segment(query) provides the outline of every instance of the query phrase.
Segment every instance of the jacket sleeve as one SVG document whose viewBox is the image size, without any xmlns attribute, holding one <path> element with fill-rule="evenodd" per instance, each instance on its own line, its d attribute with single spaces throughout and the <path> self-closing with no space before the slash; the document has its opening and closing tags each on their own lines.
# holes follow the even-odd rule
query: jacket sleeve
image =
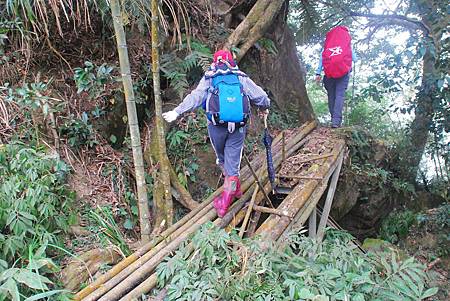
<svg viewBox="0 0 450 301">
<path fill-rule="evenodd" d="M 241 81 L 243 88 L 245 94 L 249 97 L 251 104 L 252 104 L 261 108 L 265 109 L 270 107 L 270 100 L 267 94 L 262 88 L 257 85 L 248 77 L 241 77 Z"/>
<path fill-rule="evenodd" d="M 210 80 L 206 80 L 203 76 L 196 88 L 189 94 L 183 99 L 182 103 L 181 103 L 173 110 L 175 111 L 180 115 L 184 113 L 185 112 L 193 110 L 201 106 L 203 100 L 206 96 L 208 92 L 208 90 L 210 86 Z"/>
</svg>

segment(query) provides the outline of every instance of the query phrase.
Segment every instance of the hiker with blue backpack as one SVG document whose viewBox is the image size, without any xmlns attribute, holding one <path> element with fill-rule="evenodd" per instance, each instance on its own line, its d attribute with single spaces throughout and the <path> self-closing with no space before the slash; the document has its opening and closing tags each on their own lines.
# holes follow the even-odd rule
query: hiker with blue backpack
<svg viewBox="0 0 450 301">
<path fill-rule="evenodd" d="M 234 199 L 242 196 L 239 178 L 240 166 L 247 126 L 250 116 L 250 103 L 258 107 L 263 115 L 267 115 L 270 104 L 270 100 L 264 90 L 253 82 L 244 72 L 240 71 L 233 59 L 232 54 L 226 50 L 221 50 L 214 53 L 213 62 L 209 69 L 204 75 L 195 89 L 185 97 L 181 104 L 171 111 L 163 113 L 163 118 L 169 123 L 175 121 L 177 117 L 185 112 L 190 111 L 202 106 L 206 113 L 208 124 L 208 132 L 216 157 L 216 161 L 225 176 L 222 194 L 214 199 L 213 203 L 219 217 L 223 217 Z"/>
<path fill-rule="evenodd" d="M 355 62 L 357 58 L 351 46 L 351 37 L 347 27 L 343 26 L 337 26 L 329 31 L 326 35 L 326 37 L 319 61 L 319 65 L 316 71 L 316 82 L 320 84 L 321 78 L 321 73 L 323 68 L 325 75 L 322 81 L 327 92 L 328 100 L 328 105 L 331 116 L 331 128 L 340 128 L 342 121 L 342 115 L 345 99 L 345 92 L 347 89 L 349 81 L 349 75 L 352 69 L 352 62 Z"/>
</svg>

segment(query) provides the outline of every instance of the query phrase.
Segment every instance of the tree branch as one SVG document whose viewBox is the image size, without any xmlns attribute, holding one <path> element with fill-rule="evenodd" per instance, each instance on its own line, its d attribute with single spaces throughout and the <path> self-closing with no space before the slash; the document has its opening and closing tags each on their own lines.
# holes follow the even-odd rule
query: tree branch
<svg viewBox="0 0 450 301">
<path fill-rule="evenodd" d="M 414 26 L 422 31 L 427 35 L 431 32 L 430 28 L 424 23 L 422 21 L 409 18 L 403 15 L 391 14 L 382 15 L 367 13 L 362 13 L 350 11 L 348 15 L 355 17 L 362 17 L 376 19 L 390 20 L 390 24 L 394 24 L 405 27 L 411 28 L 411 26 Z"/>
</svg>

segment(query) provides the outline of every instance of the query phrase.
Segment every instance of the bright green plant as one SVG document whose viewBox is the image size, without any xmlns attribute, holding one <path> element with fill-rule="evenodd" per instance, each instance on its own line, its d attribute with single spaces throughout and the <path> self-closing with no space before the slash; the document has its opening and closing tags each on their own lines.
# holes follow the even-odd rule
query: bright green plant
<svg viewBox="0 0 450 301">
<path fill-rule="evenodd" d="M 74 69 L 74 77 L 75 83 L 77 87 L 77 93 L 87 92 L 91 98 L 96 98 L 102 95 L 105 91 L 106 85 L 113 82 L 112 72 L 114 71 L 114 67 L 110 66 L 105 63 L 99 66 L 96 65 L 89 61 L 84 62 L 85 68 L 78 68 L 80 67 Z"/>
<path fill-rule="evenodd" d="M 90 215 L 93 220 L 97 226 L 98 233 L 102 242 L 111 245 L 115 245 L 119 247 L 122 253 L 126 256 L 130 255 L 131 252 L 114 218 L 110 207 L 98 207 L 96 211 L 91 211 Z"/>
<path fill-rule="evenodd" d="M 74 197 L 73 193 L 68 190 L 64 183 L 69 170 L 67 165 L 62 161 L 47 154 L 43 148 L 35 148 L 27 146 L 19 142 L 0 146 L 0 208 L 0 278 L 0 296 L 5 296 L 6 300 L 22 300 L 27 297 L 42 292 L 41 298 L 60 293 L 59 291 L 50 291 L 52 281 L 42 274 L 51 274 L 55 268 L 55 264 L 46 256 L 47 243 L 60 244 L 60 234 L 67 229 L 71 205 Z"/>
<path fill-rule="evenodd" d="M 199 168 L 196 156 L 192 156 L 195 145 L 201 147 L 206 145 L 206 120 L 201 109 L 198 114 L 193 114 L 189 115 L 180 122 L 180 127 L 175 127 L 170 130 L 167 135 L 168 147 L 168 153 L 169 157 L 174 164 L 173 164 L 179 180 L 182 185 L 187 186 L 188 181 L 195 182 L 196 180 L 196 173 Z"/>
<path fill-rule="evenodd" d="M 396 243 L 407 236 L 410 228 L 416 221 L 416 214 L 409 210 L 403 211 L 393 211 L 383 222 L 380 231 L 380 237 L 383 239 L 392 243 Z"/>
<path fill-rule="evenodd" d="M 193 236 L 190 244 L 186 244 L 172 257 L 165 260 L 157 269 L 159 286 L 168 289 L 167 300 L 350 300 L 372 300 L 376 301 L 389 300 L 423 300 L 437 293 L 437 288 L 426 289 L 427 276 L 423 271 L 423 267 L 412 258 L 401 262 L 395 253 L 385 254 L 380 257 L 359 253 L 352 244 L 348 234 L 336 231 L 329 232 L 324 242 L 320 244 L 313 240 L 297 234 L 292 236 L 290 245 L 281 251 L 271 247 L 262 249 L 258 240 L 242 239 L 234 232 L 229 234 L 209 223 Z"/>
<path fill-rule="evenodd" d="M 80 120 L 71 115 L 70 117 L 66 119 L 64 123 L 59 127 L 59 130 L 61 137 L 66 137 L 69 145 L 73 147 L 78 148 L 84 145 L 91 147 L 95 146 L 98 143 L 96 139 L 92 124 L 89 122 L 89 118 L 87 112 L 83 112 Z"/>
</svg>

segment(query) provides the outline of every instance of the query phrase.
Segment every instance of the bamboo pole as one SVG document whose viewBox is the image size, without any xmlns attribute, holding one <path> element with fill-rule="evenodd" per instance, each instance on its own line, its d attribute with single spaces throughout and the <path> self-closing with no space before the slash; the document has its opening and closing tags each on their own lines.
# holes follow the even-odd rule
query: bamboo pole
<svg viewBox="0 0 450 301">
<path fill-rule="evenodd" d="M 152 275 L 145 280 L 135 288 L 126 295 L 119 300 L 120 301 L 131 301 L 136 300 L 135 298 L 147 293 L 156 286 L 157 282 L 157 277 L 156 273 L 153 273 Z"/>
<path fill-rule="evenodd" d="M 325 228 L 331 208 L 338 181 L 339 180 L 340 172 L 343 162 L 343 160 L 344 156 L 342 152 L 339 156 L 338 161 L 339 162 L 333 174 L 327 195 L 323 210 L 323 213 L 319 223 L 317 238 L 320 242 L 323 239 Z"/>
<path fill-rule="evenodd" d="M 162 210 L 162 212 L 158 210 L 157 214 L 163 214 L 162 219 L 166 221 L 166 226 L 171 226 L 173 222 L 173 206 L 170 181 L 170 162 L 167 156 L 165 137 L 162 115 L 162 102 L 160 88 L 160 81 L 159 44 L 158 27 L 159 23 L 158 14 L 158 0 L 151 0 L 151 34 L 152 56 L 152 71 L 154 94 L 156 131 L 157 135 L 160 168 L 157 180 L 160 180 L 163 198 L 163 204 L 155 205 L 155 207 Z M 155 192 L 156 193 L 160 192 L 157 188 Z"/>
<path fill-rule="evenodd" d="M 287 175 L 277 174 L 276 177 L 280 178 L 295 179 L 312 180 L 321 180 L 324 178 L 319 177 L 298 175 Z"/>
<path fill-rule="evenodd" d="M 232 218 L 228 223 L 229 224 L 223 225 L 223 226 L 227 232 L 229 232 L 233 229 L 237 227 L 237 226 L 244 218 L 246 213 L 245 209 L 242 209 L 243 206 L 238 209 L 233 213 L 233 217 Z M 255 200 L 255 204 L 259 204 L 264 200 L 264 196 L 262 192 L 260 190 L 257 195 Z M 271 185 L 269 181 L 268 182 L 268 178 L 264 187 L 265 190 L 269 190 L 271 189 Z"/>
<path fill-rule="evenodd" d="M 128 121 L 130 130 L 131 146 L 133 154 L 133 159 L 135 168 L 137 192 L 138 196 L 139 218 L 141 234 L 141 240 L 147 243 L 150 239 L 150 215 L 148 203 L 143 158 L 140 137 L 138 121 L 136 110 L 135 101 L 128 54 L 125 33 L 123 26 L 122 19 L 121 9 L 117 0 L 111 0 L 110 4 L 116 39 L 120 65 L 122 80 L 126 102 Z"/>
<path fill-rule="evenodd" d="M 263 187 L 259 179 L 259 177 L 251 166 L 250 162 L 247 156 L 244 154 L 243 156 L 254 178 L 256 183 L 259 187 L 259 188 L 264 195 L 265 198 L 269 205 L 270 204 L 273 208 L 273 205 L 271 201 Z M 261 177 L 261 173 L 260 171 L 260 175 Z M 266 166 L 265 164 L 264 166 Z"/>
<path fill-rule="evenodd" d="M 272 208 L 269 208 L 261 206 L 256 205 L 252 208 L 256 211 L 264 213 L 274 214 L 280 216 L 284 216 L 290 218 L 291 220 L 294 216 L 291 214 L 286 210 L 280 210 Z"/>
<path fill-rule="evenodd" d="M 251 213 L 252 211 L 253 206 L 255 202 L 256 197 L 259 189 L 259 186 L 257 185 L 254 190 L 252 195 L 250 203 L 246 212 L 246 214 L 239 233 L 239 237 L 242 238 L 245 232 L 245 229 Z"/>
</svg>

